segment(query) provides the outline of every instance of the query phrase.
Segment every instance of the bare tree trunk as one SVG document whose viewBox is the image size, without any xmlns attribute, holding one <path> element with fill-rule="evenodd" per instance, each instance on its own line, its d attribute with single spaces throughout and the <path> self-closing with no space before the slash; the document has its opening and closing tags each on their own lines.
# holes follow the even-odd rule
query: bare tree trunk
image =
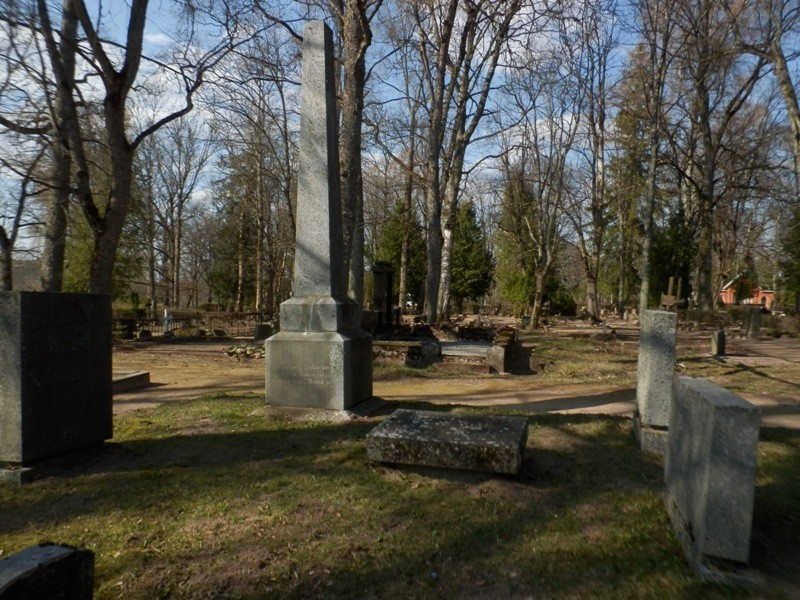
<svg viewBox="0 0 800 600">
<path fill-rule="evenodd" d="M 340 142 L 340 187 L 343 201 L 344 251 L 349 296 L 362 306 L 364 282 L 364 241 L 363 184 L 361 158 L 364 91 L 366 77 L 365 58 L 366 52 L 372 41 L 370 18 L 367 13 L 369 3 L 364 0 L 344 0 L 343 10 L 339 13 L 343 46 L 343 64 L 344 78 L 342 88 Z M 372 3 L 376 10 L 383 0 Z"/>
<path fill-rule="evenodd" d="M 408 283 L 409 255 L 410 239 L 414 216 L 412 202 L 413 198 L 415 150 L 416 110 L 411 113 L 411 138 L 409 148 L 409 162 L 406 177 L 403 200 L 404 219 L 403 226 L 403 236 L 401 244 L 400 269 L 398 286 L 399 290 L 398 297 L 401 315 L 405 313 L 405 306 Z"/>
<path fill-rule="evenodd" d="M 0 291 L 10 291 L 13 289 L 12 248 L 4 231 L 0 231 Z"/>
<path fill-rule="evenodd" d="M 237 283 L 235 307 L 235 312 L 240 313 L 244 312 L 244 282 L 246 274 L 245 259 L 245 224 L 244 213 L 240 217 L 238 232 L 237 259 Z"/>
<path fill-rule="evenodd" d="M 264 192 L 264 186 L 262 170 L 263 168 L 263 160 L 260 150 L 257 154 L 255 199 L 256 224 L 255 273 L 256 288 L 255 293 L 255 312 L 261 312 L 263 308 L 264 286 L 264 253 L 265 245 Z"/>
<path fill-rule="evenodd" d="M 792 145 L 794 156 L 795 176 L 796 184 L 795 188 L 797 196 L 796 201 L 800 206 L 800 106 L 797 95 L 780 41 L 776 39 L 771 46 L 770 55 L 773 67 L 786 108 L 792 136 Z"/>
<path fill-rule="evenodd" d="M 644 219 L 644 235 L 642 241 L 642 263 L 640 275 L 641 281 L 639 300 L 639 313 L 648 308 L 650 288 L 650 257 L 654 232 L 654 216 L 657 181 L 656 177 L 657 159 L 659 143 L 658 124 L 651 121 L 651 129 L 649 146 L 650 154 L 648 162 L 648 170 L 643 211 Z"/>
<path fill-rule="evenodd" d="M 65 257 L 72 161 L 70 151 L 70 137 L 69 126 L 76 118 L 73 91 L 75 84 L 75 75 L 78 19 L 71 0 L 62 0 L 61 42 L 57 47 L 54 43 L 47 43 L 51 67 L 56 80 L 53 119 L 53 129 L 51 175 L 52 197 L 47 209 L 45 222 L 44 245 L 40 265 L 40 284 L 43 291 L 60 292 L 62 288 Z M 43 30 L 50 30 L 49 19 L 46 6 L 40 1 L 39 8 Z"/>
<path fill-rule="evenodd" d="M 173 281 L 173 305 L 176 310 L 180 308 L 181 296 L 181 266 L 182 244 L 183 216 L 183 202 L 179 201 L 177 208 L 174 226 L 174 231 L 173 252 L 174 250 L 172 275 Z"/>
</svg>

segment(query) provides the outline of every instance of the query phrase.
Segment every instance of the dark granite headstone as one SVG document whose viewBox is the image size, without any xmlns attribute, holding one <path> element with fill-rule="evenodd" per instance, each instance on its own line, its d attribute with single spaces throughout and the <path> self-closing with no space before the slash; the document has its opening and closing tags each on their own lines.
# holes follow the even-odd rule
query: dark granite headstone
<svg viewBox="0 0 800 600">
<path fill-rule="evenodd" d="M 0 562 L 0 600 L 90 600 L 93 596 L 94 556 L 91 551 L 55 545 L 44 545 L 27 548 L 8 557 Z"/>
<path fill-rule="evenodd" d="M 100 443 L 112 437 L 112 376 L 111 343 L 112 325 L 110 297 L 101 295 L 31 292 L 0 292 L 0 466 L 26 466 L 35 461 L 80 448 Z"/>
<path fill-rule="evenodd" d="M 756 338 L 760 337 L 761 321 L 761 308 L 749 308 L 746 335 L 747 338 Z"/>
<path fill-rule="evenodd" d="M 392 301 L 393 293 L 393 279 L 394 269 L 389 262 L 379 261 L 372 266 L 373 282 L 373 304 L 377 317 L 377 321 L 376 326 L 379 331 L 391 328 L 393 324 L 393 305 Z"/>
</svg>

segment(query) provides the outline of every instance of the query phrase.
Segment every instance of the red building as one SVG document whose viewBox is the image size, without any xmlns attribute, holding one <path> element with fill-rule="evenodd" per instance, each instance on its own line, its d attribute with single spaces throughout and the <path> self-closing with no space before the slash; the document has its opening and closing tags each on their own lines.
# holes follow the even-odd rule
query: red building
<svg viewBox="0 0 800 600">
<path fill-rule="evenodd" d="M 775 292 L 771 290 L 765 290 L 757 286 L 750 298 L 743 299 L 739 303 L 743 305 L 759 305 L 767 310 L 771 310 L 775 297 Z M 738 279 L 738 277 L 730 281 L 720 290 L 719 295 L 722 302 L 726 305 L 732 305 L 737 304 L 736 299 L 736 288 L 735 284 Z"/>
</svg>

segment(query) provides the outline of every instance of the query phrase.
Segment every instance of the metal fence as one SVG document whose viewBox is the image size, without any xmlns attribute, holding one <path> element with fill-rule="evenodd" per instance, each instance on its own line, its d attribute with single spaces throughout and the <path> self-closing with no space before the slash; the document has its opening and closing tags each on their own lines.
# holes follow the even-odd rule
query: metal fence
<svg viewBox="0 0 800 600">
<path fill-rule="evenodd" d="M 177 337 L 204 337 L 208 336 L 229 337 L 253 336 L 257 325 L 267 323 L 266 316 L 262 313 L 193 312 L 176 311 L 162 318 L 144 318 L 134 313 L 121 313 L 114 317 L 114 335 L 123 339 Z"/>
</svg>

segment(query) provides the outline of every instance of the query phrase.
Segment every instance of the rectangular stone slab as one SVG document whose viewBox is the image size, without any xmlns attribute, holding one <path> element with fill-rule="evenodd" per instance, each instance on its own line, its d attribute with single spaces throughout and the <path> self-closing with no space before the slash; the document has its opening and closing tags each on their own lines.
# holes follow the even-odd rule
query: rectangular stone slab
<svg viewBox="0 0 800 600">
<path fill-rule="evenodd" d="M 704 561 L 708 556 L 743 563 L 748 563 L 753 509 L 760 416 L 759 408 L 708 380 L 678 376 L 675 381 L 675 393 L 669 431 L 665 473 L 667 507 L 677 534 L 690 560 Z"/>
<path fill-rule="evenodd" d="M 528 424 L 526 417 L 457 415 L 402 409 L 398 409 L 389 417 L 367 435 L 367 457 L 373 461 L 511 474 L 518 473 L 522 460 L 522 452 L 527 439 Z"/>
</svg>

